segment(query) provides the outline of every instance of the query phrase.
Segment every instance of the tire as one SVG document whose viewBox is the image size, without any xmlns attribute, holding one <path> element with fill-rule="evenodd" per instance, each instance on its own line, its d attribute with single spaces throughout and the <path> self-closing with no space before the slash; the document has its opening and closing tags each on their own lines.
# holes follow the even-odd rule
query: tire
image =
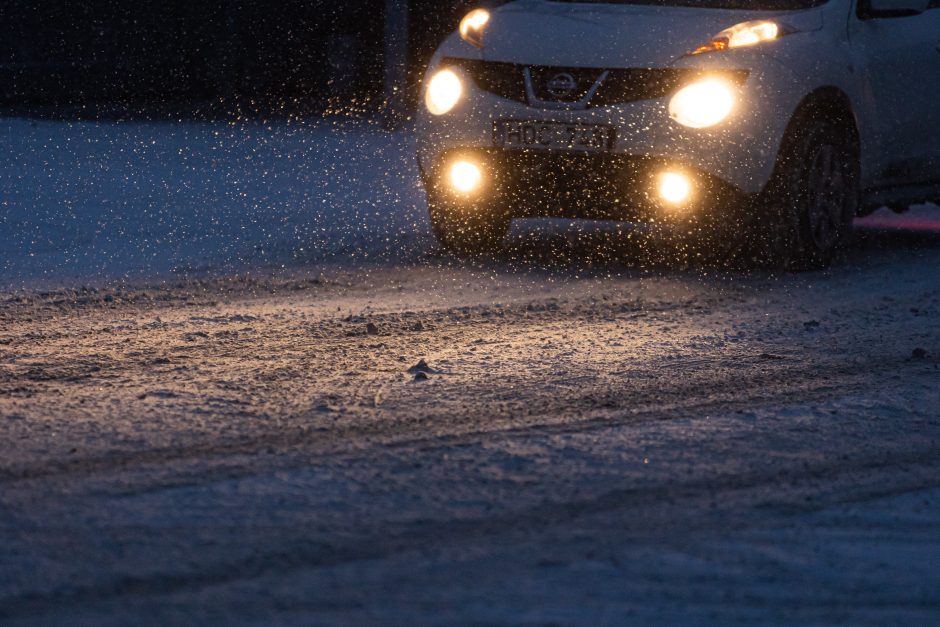
<svg viewBox="0 0 940 627">
<path fill-rule="evenodd" d="M 510 225 L 510 217 L 503 212 L 494 210 L 483 203 L 460 203 L 441 198 L 437 193 L 429 193 L 429 214 L 434 235 L 444 249 L 461 257 L 474 257 L 494 254 L 500 250 Z"/>
<path fill-rule="evenodd" d="M 858 148 L 850 126 L 819 119 L 819 112 L 811 110 L 793 125 L 784 142 L 772 180 L 765 190 L 758 195 L 748 212 L 747 225 L 742 231 L 747 240 L 741 247 L 752 260 L 760 265 L 794 271 L 826 269 L 851 240 L 854 218 L 858 209 L 860 196 L 860 170 Z"/>
</svg>

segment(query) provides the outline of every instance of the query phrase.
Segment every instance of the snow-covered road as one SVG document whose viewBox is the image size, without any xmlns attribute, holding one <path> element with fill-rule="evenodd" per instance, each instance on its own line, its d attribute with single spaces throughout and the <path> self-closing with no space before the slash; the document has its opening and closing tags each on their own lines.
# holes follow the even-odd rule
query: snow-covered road
<svg viewBox="0 0 940 627">
<path fill-rule="evenodd" d="M 931 228 L 938 210 L 922 208 L 903 221 L 879 213 L 837 269 L 782 277 L 676 264 L 602 229 L 516 231 L 511 254 L 484 264 L 464 264 L 438 255 L 426 235 L 420 192 L 412 187 L 407 135 L 343 132 L 369 176 L 329 170 L 333 157 L 307 162 L 336 145 L 327 132 L 310 130 L 307 149 L 270 148 L 288 131 L 254 129 L 251 151 L 186 157 L 194 136 L 213 138 L 214 126 L 168 126 L 178 143 L 148 145 L 132 133 L 122 155 L 104 168 L 90 135 L 114 136 L 127 127 L 80 127 L 65 157 L 42 149 L 53 168 L 3 154 L 0 352 L 0 622 L 6 624 L 344 624 L 357 625 L 936 624 L 940 615 L 940 229 Z M 51 123 L 17 122 L 20 154 L 36 154 Z M 244 188 L 232 188 L 233 172 L 244 167 Z M 150 166 L 129 166 L 134 154 Z"/>
<path fill-rule="evenodd" d="M 932 271 L 940 260 L 940 238 L 869 233 L 844 266 L 829 273 L 775 278 L 755 274 L 718 276 L 585 260 L 463 267 L 432 258 L 405 265 L 333 266 L 171 284 L 148 289 L 59 290 L 9 296 L 0 309 L 0 437 L 2 447 L 0 615 L 17 624 L 213 622 L 304 624 L 614 624 L 660 622 L 725 624 L 734 619 L 800 624 L 934 622 L 940 611 L 940 414 L 940 289 Z"/>
</svg>

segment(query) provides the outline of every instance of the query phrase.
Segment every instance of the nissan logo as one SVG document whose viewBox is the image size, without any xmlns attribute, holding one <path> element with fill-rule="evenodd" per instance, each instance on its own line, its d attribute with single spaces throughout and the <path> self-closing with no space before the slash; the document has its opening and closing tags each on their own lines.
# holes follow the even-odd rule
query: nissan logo
<svg viewBox="0 0 940 627">
<path fill-rule="evenodd" d="M 578 87 L 577 82 L 571 74 L 567 73 L 559 73 L 550 79 L 547 84 L 548 92 L 555 97 L 560 98 L 568 95 Z"/>
</svg>

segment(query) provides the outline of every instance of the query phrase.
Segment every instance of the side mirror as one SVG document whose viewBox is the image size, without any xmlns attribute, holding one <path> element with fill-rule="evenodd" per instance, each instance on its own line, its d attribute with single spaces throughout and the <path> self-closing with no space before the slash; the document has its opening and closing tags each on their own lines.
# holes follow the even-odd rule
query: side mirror
<svg viewBox="0 0 940 627">
<path fill-rule="evenodd" d="M 900 17 L 916 15 L 922 13 L 927 10 L 932 0 L 868 0 L 866 4 L 868 5 L 868 15 L 873 18 L 884 17 Z"/>
</svg>

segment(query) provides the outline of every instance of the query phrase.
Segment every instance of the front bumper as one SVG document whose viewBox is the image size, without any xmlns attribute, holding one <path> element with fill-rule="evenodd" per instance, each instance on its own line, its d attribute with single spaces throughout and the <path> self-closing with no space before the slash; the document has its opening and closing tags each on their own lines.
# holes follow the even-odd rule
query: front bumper
<svg viewBox="0 0 940 627">
<path fill-rule="evenodd" d="M 773 82 L 761 70 L 751 70 L 747 79 L 739 88 L 737 108 L 732 117 L 714 128 L 696 130 L 681 126 L 669 117 L 667 97 L 580 110 L 544 109 L 501 97 L 477 87 L 467 73 L 452 67 L 461 77 L 464 87 L 464 97 L 453 110 L 443 116 L 432 116 L 422 107 L 418 119 L 418 157 L 422 170 L 430 177 L 452 155 L 462 152 L 485 156 L 494 166 L 509 171 L 502 179 L 531 178 L 529 188 L 544 188 L 545 195 L 560 191 L 558 179 L 570 179 L 565 170 L 575 171 L 577 180 L 589 180 L 596 189 L 615 187 L 620 197 L 634 198 L 645 192 L 645 168 L 667 164 L 692 172 L 701 180 L 744 195 L 759 193 L 770 180 L 788 119 L 788 106 L 768 91 L 755 86 Z M 611 153 L 601 158 L 569 154 L 520 151 L 504 151 L 494 148 L 493 127 L 500 120 L 523 120 L 572 124 L 599 124 L 612 126 L 617 134 Z M 599 187 L 604 176 L 620 176 Z M 636 185 L 629 190 L 622 189 L 624 179 Z"/>
<path fill-rule="evenodd" d="M 610 154 L 581 154 L 510 150 L 491 148 L 457 148 L 442 154 L 427 167 L 420 165 L 425 187 L 439 198 L 455 200 L 460 204 L 484 202 L 490 211 L 506 214 L 513 218 L 546 217 L 628 221 L 654 221 L 667 217 L 672 221 L 678 217 L 693 218 L 714 215 L 723 205 L 740 200 L 746 195 L 731 185 L 702 171 L 697 171 L 663 158 Z M 682 206 L 680 211 L 663 203 L 655 192 L 658 176 L 665 171 L 682 171 L 693 182 L 694 190 L 690 201 Z M 478 193 L 469 198 L 458 199 L 448 185 L 446 175 L 449 165 L 459 160 L 468 161 L 479 166 L 483 172 L 484 183 Z"/>
</svg>

